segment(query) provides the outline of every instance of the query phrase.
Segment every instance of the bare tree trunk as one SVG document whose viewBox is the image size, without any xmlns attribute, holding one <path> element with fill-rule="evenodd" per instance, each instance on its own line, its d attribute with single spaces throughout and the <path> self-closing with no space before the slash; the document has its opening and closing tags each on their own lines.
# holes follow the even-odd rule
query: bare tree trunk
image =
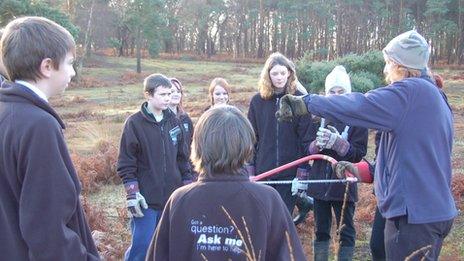
<svg viewBox="0 0 464 261">
<path fill-rule="evenodd" d="M 258 37 L 258 41 L 257 58 L 262 58 L 264 57 L 263 42 L 264 41 L 263 37 L 264 33 L 264 5 L 263 0 L 260 0 L 260 7 L 259 24 Z"/>
<path fill-rule="evenodd" d="M 96 0 L 92 0 L 91 2 L 91 6 L 89 12 L 89 19 L 87 25 L 85 36 L 84 45 L 84 56 L 79 59 L 76 76 L 75 75 L 75 80 L 78 81 L 81 79 L 80 74 L 82 70 L 84 61 L 84 57 L 88 59 L 90 56 L 90 47 L 89 49 L 90 43 L 90 35 L 92 22 L 94 5 Z"/>
<path fill-rule="evenodd" d="M 141 51 L 142 35 L 140 25 L 137 29 L 136 36 L 136 71 L 137 73 L 141 73 L 142 69 L 141 68 Z"/>
<path fill-rule="evenodd" d="M 456 60 L 459 65 L 463 64 L 464 62 L 464 30 L 463 25 L 464 27 L 463 20 L 463 11 L 462 11 L 464 7 L 463 4 L 463 0 L 458 0 L 458 30 L 456 40 L 456 54 L 457 58 Z"/>
</svg>

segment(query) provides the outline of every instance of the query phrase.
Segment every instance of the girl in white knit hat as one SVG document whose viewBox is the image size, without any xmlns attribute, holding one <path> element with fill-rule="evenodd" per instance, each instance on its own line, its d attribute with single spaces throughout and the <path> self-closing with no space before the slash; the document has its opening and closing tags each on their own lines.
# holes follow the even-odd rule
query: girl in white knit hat
<svg viewBox="0 0 464 261">
<path fill-rule="evenodd" d="M 340 161 L 359 162 L 366 153 L 368 137 L 368 129 L 359 127 L 351 127 L 342 123 L 336 122 L 328 122 L 328 120 L 322 119 L 320 124 L 313 124 L 310 130 L 312 141 L 309 148 L 310 154 L 323 154 L 328 155 Z M 345 184 L 339 184 L 323 183 L 309 186 L 308 193 L 314 200 L 315 234 L 316 235 L 313 246 L 314 260 L 321 261 L 328 260 L 331 235 L 332 215 L 334 211 L 337 224 L 339 224 L 342 213 L 342 208 L 345 191 Z M 345 209 L 343 224 L 340 235 L 340 247 L 338 253 L 338 260 L 352 260 L 354 250 L 356 233 L 353 220 L 355 208 L 355 203 L 358 199 L 356 184 L 351 184 L 348 193 L 348 200 Z M 326 77 L 325 86 L 325 90 L 326 96 L 340 95 L 344 93 L 351 93 L 351 85 L 349 76 L 343 66 L 336 66 L 330 74 Z M 317 180 L 337 178 L 331 166 L 327 161 L 315 161 L 312 166 L 311 172 L 308 178 Z"/>
</svg>

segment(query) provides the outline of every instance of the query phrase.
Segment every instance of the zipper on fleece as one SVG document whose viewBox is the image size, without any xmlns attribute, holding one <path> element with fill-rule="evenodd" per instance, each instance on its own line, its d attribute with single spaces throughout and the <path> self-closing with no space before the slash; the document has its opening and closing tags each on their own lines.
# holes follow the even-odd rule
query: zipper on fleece
<svg viewBox="0 0 464 261">
<path fill-rule="evenodd" d="M 276 167 L 279 167 L 279 122 L 280 121 L 276 120 Z M 279 102 L 280 98 L 277 98 L 276 101 L 276 112 L 279 106 Z"/>
<path fill-rule="evenodd" d="M 167 184 L 167 178 L 166 161 L 166 156 L 165 141 L 164 124 L 162 123 L 160 123 L 162 145 L 163 161 L 163 171 L 164 175 L 163 176 L 165 184 Z M 167 194 L 166 193 L 165 188 L 168 186 L 163 186 L 163 195 Z"/>
</svg>

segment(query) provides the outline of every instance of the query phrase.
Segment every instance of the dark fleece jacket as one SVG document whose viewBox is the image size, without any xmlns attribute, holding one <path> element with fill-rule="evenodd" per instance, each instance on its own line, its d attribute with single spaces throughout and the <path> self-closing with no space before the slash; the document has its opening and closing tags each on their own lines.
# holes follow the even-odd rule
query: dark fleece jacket
<svg viewBox="0 0 464 261">
<path fill-rule="evenodd" d="M 81 187 L 66 146 L 62 132 L 64 124 L 54 110 L 48 104 L 29 89 L 21 85 L 6 82 L 0 90 L 0 232 L 0 251 L 2 260 L 99 260 L 99 256 L 92 238 L 79 198 Z"/>
<path fill-rule="evenodd" d="M 267 171 L 303 157 L 307 155 L 307 150 L 311 141 L 309 128 L 311 124 L 311 117 L 308 115 L 297 117 L 291 122 L 278 122 L 275 116 L 276 111 L 279 109 L 279 102 L 284 93 L 272 96 L 270 100 L 264 100 L 258 92 L 251 100 L 248 113 L 248 117 L 255 131 L 257 141 L 255 145 L 255 153 L 254 160 L 251 164 L 255 166 L 256 174 L 260 174 Z M 287 180 L 296 177 L 296 167 L 284 171 L 270 178 L 273 180 Z M 300 167 L 308 168 L 307 164 Z M 295 95 L 302 95 L 298 91 Z"/>
<path fill-rule="evenodd" d="M 253 260 L 293 260 L 306 260 L 299 238 L 289 213 L 278 193 L 272 187 L 250 182 L 247 175 L 243 173 L 238 175 L 219 174 L 210 176 L 200 176 L 198 181 L 175 191 L 166 205 L 153 241 L 148 252 L 147 260 L 248 260 L 245 253 L 249 253 Z M 289 250 L 290 245 L 293 251 Z"/>
<path fill-rule="evenodd" d="M 192 176 L 190 163 L 188 159 L 188 151 L 187 146 L 184 141 L 184 135 L 179 121 L 175 116 L 173 112 L 168 109 L 163 111 L 164 116 L 160 123 L 146 113 L 143 104 L 140 111 L 130 116 L 126 121 L 121 140 L 117 171 L 124 183 L 135 181 L 139 183 L 140 192 L 145 198 L 149 207 L 158 210 L 162 210 L 168 198 L 174 190 L 183 185 L 183 180 L 191 180 Z"/>
</svg>

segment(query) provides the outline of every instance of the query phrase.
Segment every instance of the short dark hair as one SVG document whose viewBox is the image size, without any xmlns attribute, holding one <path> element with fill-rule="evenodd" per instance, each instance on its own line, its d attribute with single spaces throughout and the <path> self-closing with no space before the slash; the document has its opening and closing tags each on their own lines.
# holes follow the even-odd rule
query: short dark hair
<svg viewBox="0 0 464 261">
<path fill-rule="evenodd" d="M 255 134 L 251 124 L 243 113 L 234 106 L 225 105 L 218 107 L 214 107 L 206 111 L 199 119 L 196 125 L 193 137 L 192 152 L 191 158 L 196 170 L 201 174 L 236 174 L 240 173 L 246 163 L 252 158 L 255 140 Z"/>
<path fill-rule="evenodd" d="M 143 85 L 144 89 L 144 92 L 146 92 L 150 95 L 153 95 L 157 88 L 160 87 L 171 88 L 172 84 L 169 78 L 168 78 L 162 74 L 152 74 L 150 75 L 144 79 Z"/>
<path fill-rule="evenodd" d="M 43 60 L 47 58 L 51 58 L 54 69 L 58 70 L 60 64 L 69 52 L 75 53 L 75 43 L 73 37 L 66 29 L 54 22 L 46 18 L 40 17 L 22 17 L 11 21 L 5 28 L 0 43 L 0 51 L 9 79 L 13 81 L 20 79 L 34 81 L 43 77 L 40 71 L 40 66 Z"/>
</svg>

